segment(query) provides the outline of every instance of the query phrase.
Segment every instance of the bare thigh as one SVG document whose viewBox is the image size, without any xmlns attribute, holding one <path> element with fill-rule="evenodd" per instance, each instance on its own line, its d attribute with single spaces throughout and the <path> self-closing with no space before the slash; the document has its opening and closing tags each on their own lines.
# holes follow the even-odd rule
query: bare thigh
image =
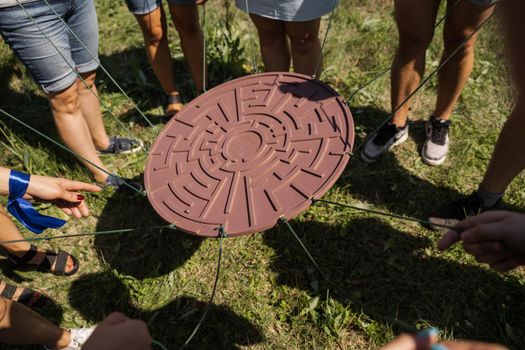
<svg viewBox="0 0 525 350">
<path fill-rule="evenodd" d="M 444 35 L 444 39 L 446 47 L 454 46 L 454 48 L 458 47 L 466 40 L 471 37 L 465 45 L 474 45 L 477 35 L 472 35 L 478 28 L 494 11 L 495 5 L 484 7 L 473 4 L 469 1 L 463 0 L 458 3 L 451 11 L 445 22 Z M 449 0 L 449 7 L 453 6 L 456 0 Z"/>
<path fill-rule="evenodd" d="M 399 34 L 399 47 L 401 51 L 407 51 L 414 52 L 426 49 L 432 40 L 436 18 L 441 0 L 395 0 L 395 18 Z"/>
</svg>

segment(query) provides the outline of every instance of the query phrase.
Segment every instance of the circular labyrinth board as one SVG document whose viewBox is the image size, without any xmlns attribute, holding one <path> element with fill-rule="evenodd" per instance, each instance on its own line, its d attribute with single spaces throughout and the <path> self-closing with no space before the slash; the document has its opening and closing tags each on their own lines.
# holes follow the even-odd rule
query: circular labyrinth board
<svg viewBox="0 0 525 350">
<path fill-rule="evenodd" d="M 156 141 L 149 156 L 145 173 L 145 184 L 149 200 L 161 217 L 186 232 L 201 236 L 218 237 L 220 225 L 231 236 L 254 233 L 274 227 L 282 215 L 289 219 L 299 214 L 310 206 L 313 198 L 319 198 L 333 185 L 347 164 L 354 142 L 354 126 L 350 110 L 335 91 L 327 85 L 303 75 L 291 73 L 267 73 L 240 78 L 223 84 L 198 97 L 172 118 Z"/>
</svg>

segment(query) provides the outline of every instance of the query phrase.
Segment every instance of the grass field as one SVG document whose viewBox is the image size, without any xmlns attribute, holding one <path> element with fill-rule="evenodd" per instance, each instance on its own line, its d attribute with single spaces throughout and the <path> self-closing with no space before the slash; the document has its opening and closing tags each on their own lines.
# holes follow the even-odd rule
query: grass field
<svg viewBox="0 0 525 350">
<path fill-rule="evenodd" d="M 442 254 L 434 246 L 440 235 L 413 223 L 394 221 L 345 209 L 314 206 L 291 223 L 338 290 L 333 290 L 315 270 L 296 241 L 283 227 L 241 238 L 227 239 L 224 243 L 223 271 L 216 299 L 208 317 L 190 349 L 374 349 L 395 337 L 402 323 L 413 327 L 435 326 L 444 330 L 443 337 L 459 337 L 499 342 L 513 349 L 525 349 L 525 275 L 523 269 L 502 276 L 477 263 L 458 247 Z M 217 240 L 203 240 L 179 232 L 166 230 L 147 230 L 115 236 L 76 238 L 46 243 L 41 246 L 61 248 L 74 254 L 81 260 L 81 272 L 67 279 L 34 272 L 20 273 L 0 263 L 5 280 L 42 291 L 53 300 L 53 306 L 39 311 L 67 328 L 96 324 L 114 309 L 149 322 L 154 338 L 176 350 L 195 327 L 210 295 L 214 279 L 218 249 Z M 435 104 L 436 80 L 432 79 L 413 101 L 411 139 L 370 167 L 352 158 L 344 175 L 324 198 L 422 219 L 428 212 L 476 188 L 488 162 L 499 131 L 511 109 L 513 101 L 497 21 L 493 19 L 480 36 L 475 69 L 455 110 L 450 157 L 443 166 L 434 169 L 423 164 L 417 154 L 424 140 L 424 122 Z M 327 44 L 323 79 L 346 97 L 391 63 L 397 40 L 391 0 L 341 0 Z M 122 1 L 97 0 L 101 39 L 100 52 L 102 63 L 137 103 L 160 126 L 161 93 L 143 52 L 142 35 Z M 211 86 L 252 72 L 250 47 L 255 41 L 255 31 L 246 15 L 236 10 L 232 0 L 210 0 L 206 22 Z M 91 181 L 89 176 L 73 157 L 2 116 L 0 120 L 2 165 L 29 172 Z M 45 98 L 3 42 L 0 46 L 0 106 L 31 125 L 59 140 Z M 163 224 L 144 198 L 107 192 L 87 196 L 94 215 L 82 221 L 71 220 L 63 229 L 48 234 L 87 232 Z M 357 127 L 357 144 L 385 118 L 389 108 L 389 79 L 387 75 L 366 88 L 350 102 Z M 102 98 L 112 110 L 139 138 L 152 143 L 154 135 L 102 71 L 97 82 Z M 146 154 L 105 158 L 112 169 L 127 177 L 141 177 Z M 186 99 L 191 98 L 191 84 L 174 29 L 170 28 L 178 82 Z M 515 179 L 505 198 L 505 205 L 520 210 L 525 206 L 524 178 Z M 428 53 L 427 70 L 437 67 L 442 46 L 440 27 Z M 103 113 L 111 134 L 124 133 L 107 112 Z M 52 207 L 45 212 L 60 215 Z M 323 20 L 323 34 L 328 21 Z"/>
</svg>

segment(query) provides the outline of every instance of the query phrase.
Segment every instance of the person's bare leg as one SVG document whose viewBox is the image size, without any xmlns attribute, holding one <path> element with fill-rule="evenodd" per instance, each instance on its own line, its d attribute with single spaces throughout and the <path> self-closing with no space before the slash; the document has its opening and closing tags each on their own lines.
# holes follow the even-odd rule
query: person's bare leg
<svg viewBox="0 0 525 350">
<path fill-rule="evenodd" d="M 94 144 L 97 149 L 106 149 L 109 145 L 110 141 L 105 129 L 101 113 L 100 102 L 94 94 L 98 94 L 98 92 L 95 84 L 96 72 L 82 73 L 81 75 L 84 81 L 77 80 L 77 87 L 80 110 L 87 124 Z M 87 83 L 89 87 L 87 87 L 85 83 Z"/>
<path fill-rule="evenodd" d="M 0 226 L 3 230 L 0 230 L 0 241 L 9 241 L 22 240 L 25 238 L 20 233 L 18 229 L 9 216 L 6 210 L 0 206 Z M 11 254 L 20 257 L 24 256 L 30 249 L 30 243 L 26 241 L 20 242 L 5 244 L 0 245 Z M 33 259 L 32 259 L 27 263 L 38 265 L 45 259 L 45 251 L 41 251 L 39 250 Z M 65 272 L 73 271 L 72 270 L 75 266 L 73 259 L 68 255 Z"/>
<path fill-rule="evenodd" d="M 176 84 L 171 54 L 169 49 L 167 23 L 164 8 L 161 6 L 148 14 L 140 15 L 135 15 L 143 34 L 146 52 L 148 59 L 155 74 L 166 95 L 176 96 L 179 95 Z M 166 111 L 178 111 L 184 106 L 180 103 L 175 104 L 168 104 Z"/>
<path fill-rule="evenodd" d="M 480 186 L 483 190 L 494 194 L 503 193 L 512 180 L 525 168 L 525 138 L 522 131 L 525 130 L 525 67 L 522 62 L 525 62 L 525 48 L 523 45 L 523 37 L 525 34 L 525 21 L 523 21 L 523 14 L 525 10 L 525 3 L 521 0 L 508 0 L 501 3 L 505 17 L 503 23 L 506 27 L 508 51 L 511 57 L 513 79 L 514 79 L 519 90 L 518 100 L 517 104 L 509 118 L 506 122 L 499 136 L 490 162 Z"/>
<path fill-rule="evenodd" d="M 438 94 L 437 101 L 433 116 L 441 119 L 448 120 L 459 97 L 472 71 L 474 60 L 475 45 L 478 34 L 474 34 L 466 43 L 438 72 Z M 460 1 L 451 11 L 445 22 L 444 35 L 444 50 L 442 61 L 448 58 L 477 28 L 494 10 L 494 6 L 486 7 L 481 7 L 473 4 L 469 1 Z M 449 8 L 452 4 L 452 0 L 449 0 Z"/>
<path fill-rule="evenodd" d="M 252 14 L 250 16 L 257 29 L 259 38 L 262 58 L 265 67 L 265 71 L 279 71 L 284 72 L 289 71 L 291 60 L 290 50 L 288 44 L 285 31 L 284 22 L 266 18 Z"/>
<path fill-rule="evenodd" d="M 195 89 L 200 92 L 204 89 L 203 75 L 206 68 L 204 65 L 204 35 L 199 22 L 198 5 L 174 5 L 170 4 L 169 7 L 172 19 L 180 38 L 181 44 L 185 59 L 188 65 L 194 81 Z"/>
<path fill-rule="evenodd" d="M 321 46 L 319 38 L 320 19 L 301 22 L 284 22 L 286 33 L 290 40 L 293 67 L 295 72 L 307 75 L 313 75 L 316 67 L 317 62 L 321 54 Z M 322 69 L 322 61 L 318 68 L 317 72 L 315 72 L 316 76 L 320 76 Z"/>
<path fill-rule="evenodd" d="M 424 73 L 425 67 L 426 51 L 431 41 L 440 0 L 395 0 L 395 14 L 397 26 L 399 34 L 399 42 L 397 51 L 392 65 L 391 78 L 391 105 L 392 111 L 395 111 L 401 104 L 415 89 L 420 83 Z M 407 121 L 410 104 L 406 103 L 394 113 L 392 122 L 399 127 L 404 127 Z"/>
<path fill-rule="evenodd" d="M 84 158 L 95 164 L 102 169 L 106 169 L 100 159 L 92 139 L 90 130 L 81 110 L 78 89 L 78 82 L 61 92 L 49 94 L 51 108 L 57 129 L 66 146 Z M 98 182 L 104 183 L 108 176 L 105 172 L 83 160 L 80 160 L 89 170 Z"/>
<path fill-rule="evenodd" d="M 26 345 L 45 345 L 52 348 L 64 348 L 70 344 L 70 333 L 60 328 L 25 306 L 19 303 L 0 297 L 0 338 L 2 342 L 6 344 Z"/>
</svg>

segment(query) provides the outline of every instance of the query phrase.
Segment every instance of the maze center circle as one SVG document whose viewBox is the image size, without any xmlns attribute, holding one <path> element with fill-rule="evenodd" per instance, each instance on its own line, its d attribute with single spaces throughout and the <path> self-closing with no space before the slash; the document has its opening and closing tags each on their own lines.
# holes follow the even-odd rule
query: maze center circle
<svg viewBox="0 0 525 350">
<path fill-rule="evenodd" d="M 347 164 L 354 140 L 354 127 L 350 111 L 334 90 L 319 81 L 295 73 L 265 73 L 245 77 L 222 84 L 193 100 L 167 124 L 153 146 L 146 165 L 145 182 L 149 200 L 161 217 L 185 231 L 196 235 L 217 237 L 220 226 L 232 236 L 257 232 L 273 227 L 281 216 L 291 219 L 309 207 L 312 198 L 319 198 L 333 185 Z"/>
<path fill-rule="evenodd" d="M 263 140 L 260 134 L 255 131 L 250 130 L 242 133 L 233 135 L 227 139 L 225 147 L 225 157 L 233 162 L 239 162 L 244 163 L 253 158 L 254 156 L 261 148 Z"/>
</svg>

